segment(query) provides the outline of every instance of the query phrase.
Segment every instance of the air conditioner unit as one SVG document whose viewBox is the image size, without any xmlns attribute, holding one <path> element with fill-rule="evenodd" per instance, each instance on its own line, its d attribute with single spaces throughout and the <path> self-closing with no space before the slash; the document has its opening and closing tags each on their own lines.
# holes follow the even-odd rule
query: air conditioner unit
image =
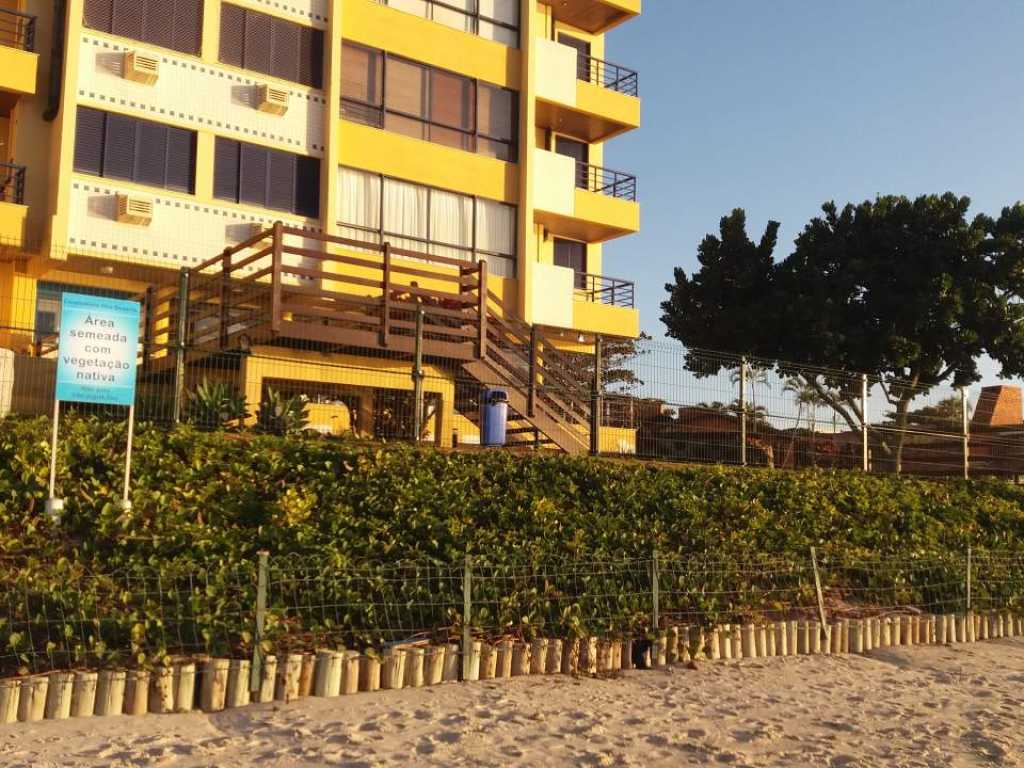
<svg viewBox="0 0 1024 768">
<path fill-rule="evenodd" d="M 151 223 L 153 212 L 153 201 L 147 198 L 135 195 L 117 193 L 117 222 L 136 225 L 147 226 Z"/>
<path fill-rule="evenodd" d="M 134 50 L 125 52 L 123 66 L 124 78 L 147 85 L 155 84 L 159 76 L 159 57 Z"/>
<path fill-rule="evenodd" d="M 289 94 L 288 90 L 281 88 L 277 88 L 267 84 L 257 85 L 256 102 L 257 108 L 261 111 L 278 115 L 284 115 L 287 111 L 289 104 Z"/>
</svg>

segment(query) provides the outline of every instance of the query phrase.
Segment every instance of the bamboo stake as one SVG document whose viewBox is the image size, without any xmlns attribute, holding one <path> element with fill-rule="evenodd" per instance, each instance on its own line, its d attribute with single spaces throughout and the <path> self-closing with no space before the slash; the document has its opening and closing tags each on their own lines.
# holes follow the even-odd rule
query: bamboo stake
<svg viewBox="0 0 1024 768">
<path fill-rule="evenodd" d="M 250 680 L 251 662 L 246 659 L 234 659 L 229 662 L 228 679 L 228 686 L 225 702 L 226 708 L 235 708 L 248 705 L 251 699 Z"/>
<path fill-rule="evenodd" d="M 95 709 L 95 714 L 99 716 L 111 716 L 123 714 L 126 676 L 125 671 L 115 670 L 104 670 L 99 673 Z"/>
<path fill-rule="evenodd" d="M 425 683 L 425 648 L 421 646 L 414 646 L 407 649 L 406 653 L 405 678 L 404 685 L 408 688 L 416 688 L 423 687 Z M 490 675 L 484 678 L 489 679 L 494 678 L 493 663 L 497 661 L 494 647 L 489 645 L 485 647 L 485 659 L 490 659 L 491 665 L 485 664 L 481 669 L 491 669 Z"/>
<path fill-rule="evenodd" d="M 148 694 L 150 674 L 148 670 L 128 670 L 126 682 L 124 713 L 133 716 L 145 715 L 148 711 Z"/>
<path fill-rule="evenodd" d="M 20 696 L 20 680 L 16 678 L 0 679 L 0 725 L 17 722 Z"/>
<path fill-rule="evenodd" d="M 50 672 L 44 715 L 46 719 L 64 720 L 70 717 L 74 675 L 68 672 Z"/>
<path fill-rule="evenodd" d="M 175 690 L 175 674 L 173 669 L 169 667 L 159 667 L 153 670 L 150 681 L 151 689 L 150 693 L 149 710 L 155 713 L 162 714 L 174 712 Z M 82 688 L 82 695 L 89 695 L 89 690 L 91 686 L 91 698 L 95 699 L 96 678 L 94 673 L 77 673 L 75 687 L 76 685 L 75 695 L 79 696 L 79 688 Z M 91 683 L 80 679 L 87 674 L 93 674 Z M 92 715 L 93 705 L 89 704 L 89 715 Z M 248 686 L 248 680 L 244 683 Z M 75 708 L 73 704 L 73 715 Z"/>
</svg>

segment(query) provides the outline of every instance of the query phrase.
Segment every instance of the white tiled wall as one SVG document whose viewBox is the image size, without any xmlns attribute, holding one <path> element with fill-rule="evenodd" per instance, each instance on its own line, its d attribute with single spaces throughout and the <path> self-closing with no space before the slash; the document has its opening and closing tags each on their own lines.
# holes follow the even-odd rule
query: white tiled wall
<svg viewBox="0 0 1024 768">
<path fill-rule="evenodd" d="M 188 267 L 212 258 L 229 245 L 249 238 L 258 228 L 267 230 L 276 219 L 300 228 L 304 226 L 303 219 L 269 211 L 261 215 L 230 207 L 198 203 L 183 196 L 164 193 L 157 189 L 141 192 L 105 179 L 76 174 L 72 182 L 68 238 L 68 249 L 83 254 L 108 254 L 136 263 L 145 263 L 168 267 Z M 116 195 L 119 191 L 149 198 L 154 204 L 152 223 L 147 226 L 119 223 L 116 219 Z M 315 247 L 307 240 L 304 247 Z"/>
<path fill-rule="evenodd" d="M 296 84 L 285 86 L 290 93 L 290 105 L 285 115 L 278 116 L 259 111 L 254 105 L 257 86 L 264 82 L 257 73 L 243 74 L 226 68 L 210 66 L 192 58 L 132 45 L 129 41 L 117 42 L 89 34 L 83 35 L 77 87 L 78 101 L 83 104 L 238 139 L 270 144 L 296 153 L 321 156 L 324 148 L 323 130 L 324 100 L 319 91 Z M 160 75 L 155 85 L 145 85 L 122 77 L 124 52 L 138 48 L 160 58 Z M 281 87 L 280 81 L 274 81 L 275 87 Z"/>
</svg>

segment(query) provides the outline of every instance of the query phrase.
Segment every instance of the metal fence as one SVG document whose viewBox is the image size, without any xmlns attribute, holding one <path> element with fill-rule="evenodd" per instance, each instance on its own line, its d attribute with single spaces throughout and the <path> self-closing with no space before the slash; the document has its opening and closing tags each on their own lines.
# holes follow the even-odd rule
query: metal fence
<svg viewBox="0 0 1024 768">
<path fill-rule="evenodd" d="M 154 266 L 142 256 L 106 257 L 101 254 L 54 254 L 58 270 L 36 278 L 25 263 L 7 255 L 0 263 L 6 294 L 0 298 L 0 416 L 51 414 L 61 296 L 66 290 L 139 300 L 144 305 L 136 418 L 167 424 L 185 420 L 207 427 L 308 427 L 328 434 L 466 447 L 479 444 L 481 391 L 496 386 L 510 391 L 509 445 L 668 461 L 714 463 L 783 469 L 826 468 L 932 477 L 1024 476 L 1024 418 L 1019 385 L 973 386 L 960 390 L 943 383 L 935 385 L 693 349 L 665 341 L 616 339 L 529 326 L 519 321 L 479 264 L 450 255 L 424 254 L 372 244 L 316 258 L 309 256 L 324 242 L 289 234 L 279 254 L 247 224 L 232 255 L 175 271 Z M 576 302 L 609 302 L 605 283 L 575 293 Z M 83 412 L 111 409 L 64 403 L 61 408 Z M 270 416 L 284 406 L 290 421 Z"/>
<path fill-rule="evenodd" d="M 499 562 L 478 556 L 454 563 L 415 562 L 331 565 L 293 556 L 266 556 L 245 564 L 191 564 L 187 569 L 149 565 L 113 572 L 91 572 L 78 565 L 7 560 L 0 578 L 0 675 L 21 671 L 159 663 L 166 656 L 212 655 L 245 658 L 272 650 L 279 653 L 343 647 L 364 652 L 410 642 L 467 643 L 477 640 L 601 637 L 620 639 L 649 638 L 670 626 L 762 625 L 781 620 L 835 621 L 880 616 L 1008 611 L 1019 614 L 1024 607 L 1024 554 L 1001 552 L 921 552 L 909 555 L 864 558 L 844 553 L 817 555 L 810 550 L 805 558 L 757 556 L 745 561 L 659 555 L 618 560 Z"/>
</svg>

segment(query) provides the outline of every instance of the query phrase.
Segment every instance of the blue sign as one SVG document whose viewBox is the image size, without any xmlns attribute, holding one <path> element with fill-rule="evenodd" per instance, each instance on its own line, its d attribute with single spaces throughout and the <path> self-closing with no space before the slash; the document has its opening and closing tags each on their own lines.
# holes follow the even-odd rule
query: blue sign
<svg viewBox="0 0 1024 768">
<path fill-rule="evenodd" d="M 138 302 L 65 292 L 62 296 L 56 386 L 56 398 L 60 400 L 129 406 L 134 402 L 140 306 Z"/>
</svg>

